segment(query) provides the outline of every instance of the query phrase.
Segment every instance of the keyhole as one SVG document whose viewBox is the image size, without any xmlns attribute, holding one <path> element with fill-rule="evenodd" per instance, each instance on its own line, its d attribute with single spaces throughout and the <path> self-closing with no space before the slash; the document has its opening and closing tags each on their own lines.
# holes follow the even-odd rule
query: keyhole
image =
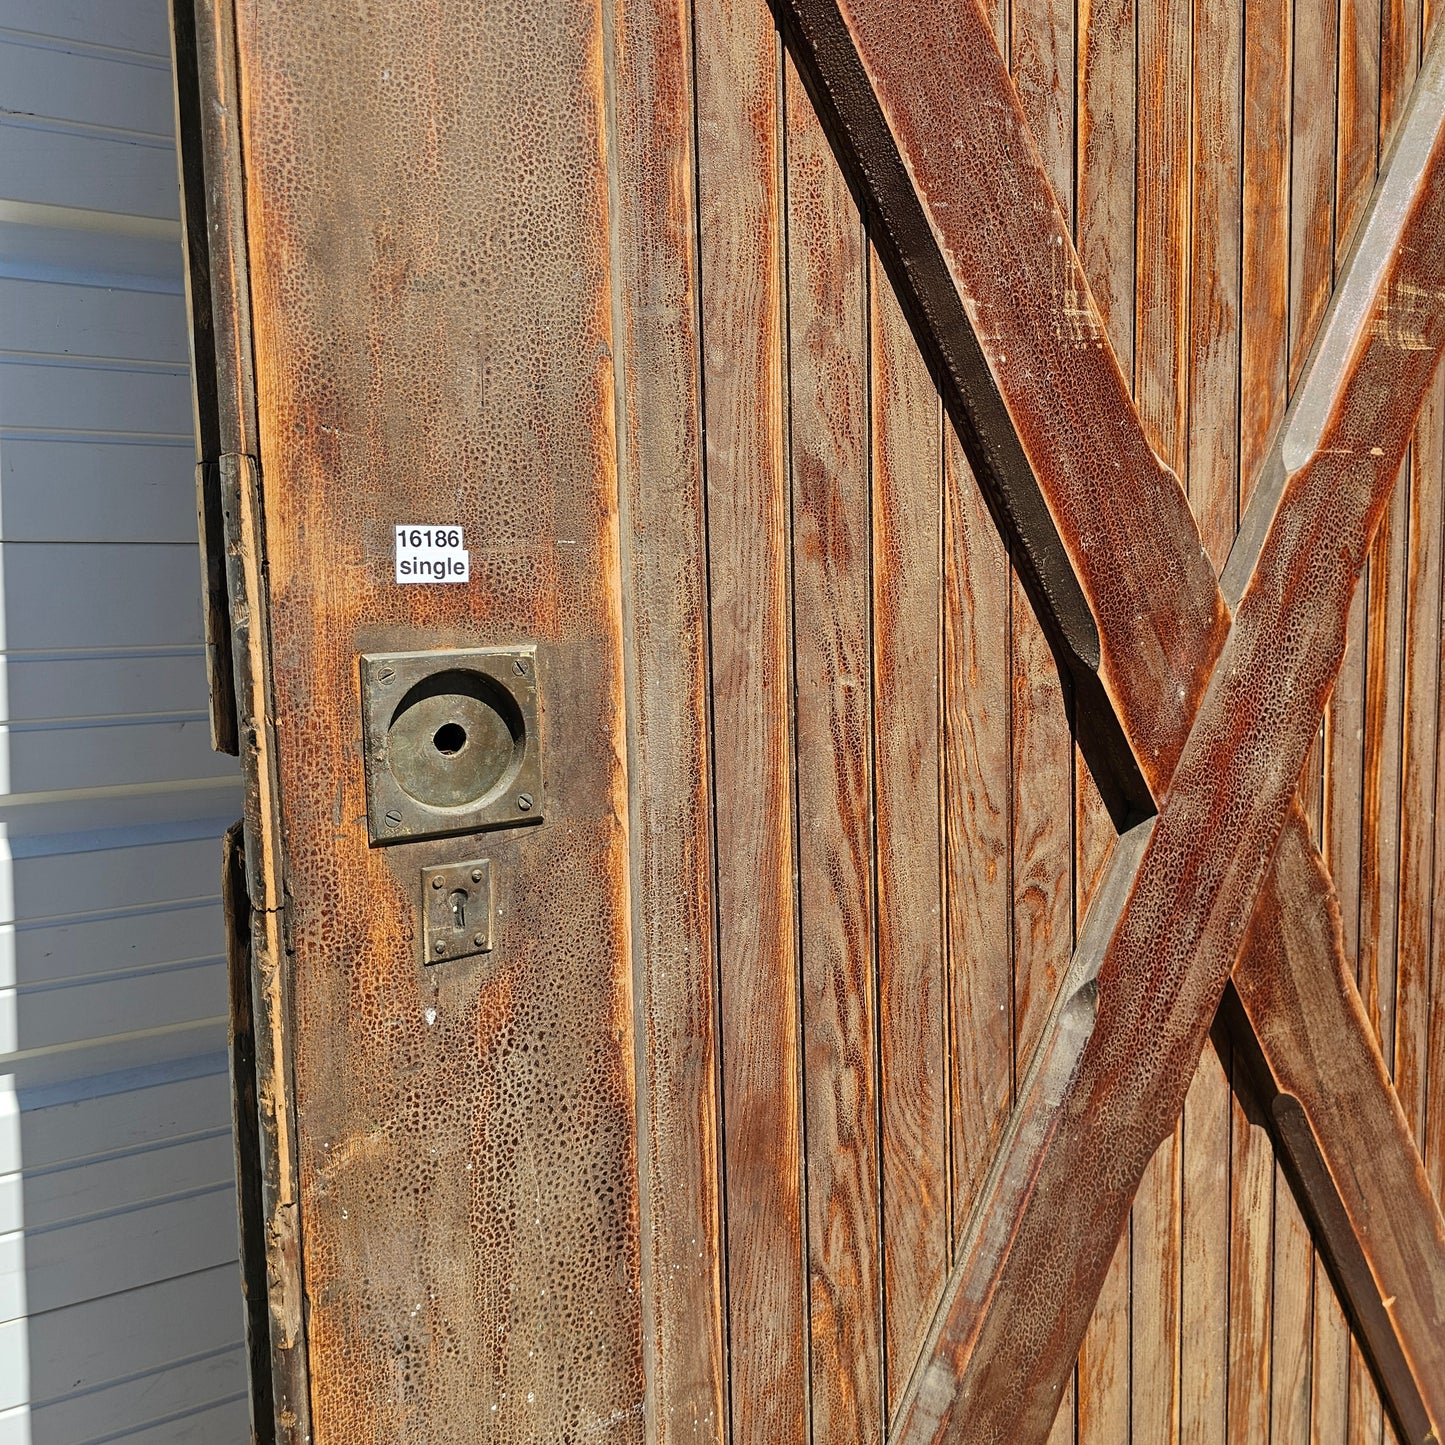
<svg viewBox="0 0 1445 1445">
<path fill-rule="evenodd" d="M 458 889 L 451 893 L 449 899 L 455 928 L 462 929 L 466 928 L 466 904 L 469 896 L 465 890 Z"/>
</svg>

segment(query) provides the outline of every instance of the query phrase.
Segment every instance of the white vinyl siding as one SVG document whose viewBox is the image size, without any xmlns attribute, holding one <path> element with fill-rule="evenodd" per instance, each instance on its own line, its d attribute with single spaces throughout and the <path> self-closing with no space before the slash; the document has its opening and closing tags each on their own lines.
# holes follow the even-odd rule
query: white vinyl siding
<svg viewBox="0 0 1445 1445">
<path fill-rule="evenodd" d="M 191 421 L 166 0 L 0 0 L 0 1445 L 239 1443 L 248 1438 L 225 1037 L 226 988 L 218 888 L 220 833 L 241 808 L 235 763 L 210 752 L 198 591 Z"/>
</svg>

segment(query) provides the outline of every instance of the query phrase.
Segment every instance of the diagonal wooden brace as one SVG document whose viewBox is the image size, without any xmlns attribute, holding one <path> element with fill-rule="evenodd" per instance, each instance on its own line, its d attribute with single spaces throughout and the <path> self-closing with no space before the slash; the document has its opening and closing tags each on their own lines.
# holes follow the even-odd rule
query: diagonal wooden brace
<svg viewBox="0 0 1445 1445">
<path fill-rule="evenodd" d="M 1330 883 L 1289 798 L 1338 663 L 1348 598 L 1440 351 L 1441 209 L 1441 53 L 1431 55 L 1367 232 L 1310 374 L 1277 446 L 1225 580 L 1240 583 L 1264 559 L 1233 627 L 1177 481 L 1150 451 L 987 23 L 975 4 L 889 8 L 875 0 L 788 0 L 783 17 L 802 70 L 871 222 L 994 509 L 1021 555 L 1026 582 L 1074 687 L 1082 740 L 1117 821 L 1125 825 L 1165 796 L 1158 828 L 1121 847 L 952 1280 L 933 1343 L 901 1411 L 900 1437 L 1043 1438 L 1145 1163 L 1173 1123 L 1230 970 L 1272 1087 L 1276 1129 L 1405 1439 L 1428 1439 L 1445 1417 L 1445 1229 L 1344 962 Z M 1064 1199 L 1078 1237 L 1058 1238 L 1047 1201 Z M 1345 1055 L 1353 1072 L 1344 1091 L 1329 1066 Z M 1249 947 L 1239 955 L 1256 897 Z"/>
</svg>

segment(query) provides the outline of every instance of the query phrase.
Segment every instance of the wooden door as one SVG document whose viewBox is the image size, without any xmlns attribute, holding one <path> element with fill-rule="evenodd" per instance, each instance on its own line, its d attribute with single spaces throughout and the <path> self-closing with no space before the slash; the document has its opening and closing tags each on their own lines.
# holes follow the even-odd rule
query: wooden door
<svg viewBox="0 0 1445 1445">
<path fill-rule="evenodd" d="M 258 1432 L 294 1441 L 1431 1441 L 1445 1424 L 1445 944 L 1435 803 L 1440 716 L 1445 200 L 1445 57 L 1433 7 L 1308 0 L 892 5 L 866 0 L 538 0 L 522 7 L 443 0 L 175 0 L 217 734 L 245 758 L 250 801 L 233 873 L 236 1051 Z"/>
</svg>

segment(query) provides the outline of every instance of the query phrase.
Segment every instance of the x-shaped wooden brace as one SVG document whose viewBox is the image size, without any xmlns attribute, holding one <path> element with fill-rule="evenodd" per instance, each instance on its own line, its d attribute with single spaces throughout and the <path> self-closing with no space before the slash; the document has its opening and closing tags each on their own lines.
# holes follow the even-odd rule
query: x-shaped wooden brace
<svg viewBox="0 0 1445 1445">
<path fill-rule="evenodd" d="M 1144 1169 L 1180 1113 L 1201 1049 L 1233 975 L 1232 1012 L 1264 1078 L 1275 1132 L 1404 1440 L 1438 1440 L 1445 1431 L 1445 1227 L 1351 978 L 1331 883 L 1293 795 L 1343 655 L 1348 606 L 1445 340 L 1445 48 L 1434 46 L 1309 371 L 1277 438 L 1219 586 L 1177 479 L 1151 451 L 994 38 L 977 0 L 907 6 L 880 0 L 775 0 L 806 82 L 853 185 L 1072 689 L 1078 735 L 1122 836 L 960 1251 L 929 1341 L 899 1410 L 894 1439 L 1043 1440 L 1051 1423 Z"/>
</svg>

